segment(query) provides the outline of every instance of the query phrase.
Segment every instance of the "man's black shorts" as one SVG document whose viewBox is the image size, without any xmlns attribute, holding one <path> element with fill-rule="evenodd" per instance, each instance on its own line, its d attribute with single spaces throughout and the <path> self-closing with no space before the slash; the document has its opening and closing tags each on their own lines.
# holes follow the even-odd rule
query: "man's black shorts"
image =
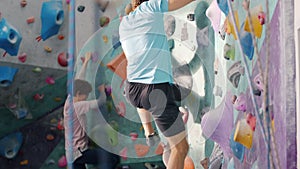
<svg viewBox="0 0 300 169">
<path fill-rule="evenodd" d="M 125 94 L 127 99 L 134 107 L 141 108 L 148 110 L 152 114 L 154 121 L 155 119 L 156 124 L 163 134 L 167 137 L 173 136 L 185 130 L 184 122 L 183 122 L 181 114 L 175 101 L 175 97 L 173 89 L 174 88 L 173 84 L 168 83 L 152 84 L 144 84 L 140 83 L 126 82 L 125 87 Z"/>
</svg>

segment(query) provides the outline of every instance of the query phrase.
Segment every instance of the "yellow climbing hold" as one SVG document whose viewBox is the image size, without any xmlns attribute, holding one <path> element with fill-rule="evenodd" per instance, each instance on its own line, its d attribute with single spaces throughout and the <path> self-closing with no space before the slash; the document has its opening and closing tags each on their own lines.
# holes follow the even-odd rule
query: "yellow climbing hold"
<svg viewBox="0 0 300 169">
<path fill-rule="evenodd" d="M 250 10 L 251 18 L 252 23 L 254 31 L 254 35 L 259 38 L 261 37 L 262 31 L 262 26 L 261 24 L 258 16 L 260 12 L 263 12 L 262 6 L 260 5 L 255 7 Z M 244 30 L 248 32 L 251 32 L 249 20 L 248 16 L 247 15 L 245 23 Z"/>
<path fill-rule="evenodd" d="M 102 38 L 105 43 L 109 42 L 108 41 L 108 37 L 105 35 L 103 35 Z"/>
<path fill-rule="evenodd" d="M 52 48 L 48 46 L 45 46 L 44 49 L 47 53 L 51 53 L 52 52 Z"/>
<path fill-rule="evenodd" d="M 243 145 L 247 148 L 250 149 L 252 146 L 253 136 L 253 132 L 251 128 L 247 123 L 246 119 L 243 119 L 237 122 L 235 133 L 234 136 L 234 141 L 238 142 Z"/>
<path fill-rule="evenodd" d="M 237 38 L 237 37 L 236 33 L 234 29 L 233 22 L 233 20 L 230 13 L 226 18 L 225 22 L 226 28 L 226 32 L 227 34 L 231 34 L 232 33 L 234 37 L 235 41 Z M 236 25 L 239 26 L 239 23 L 238 12 L 236 11 L 234 11 L 234 14 Z M 238 28 L 238 33 L 239 31 L 239 27 Z"/>
</svg>

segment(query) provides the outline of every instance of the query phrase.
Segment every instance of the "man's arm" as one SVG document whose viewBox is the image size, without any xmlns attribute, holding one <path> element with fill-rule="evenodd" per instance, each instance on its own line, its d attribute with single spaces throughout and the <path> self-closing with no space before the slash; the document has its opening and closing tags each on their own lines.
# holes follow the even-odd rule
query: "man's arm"
<svg viewBox="0 0 300 169">
<path fill-rule="evenodd" d="M 85 55 L 85 58 L 82 66 L 77 76 L 76 75 L 76 79 L 86 80 L 85 79 L 86 70 L 88 63 L 88 62 L 91 58 L 91 55 L 93 55 L 89 52 L 88 51 Z"/>
<path fill-rule="evenodd" d="M 183 7 L 191 2 L 196 1 L 194 0 L 168 0 L 168 10 L 171 11 L 176 10 Z"/>
</svg>

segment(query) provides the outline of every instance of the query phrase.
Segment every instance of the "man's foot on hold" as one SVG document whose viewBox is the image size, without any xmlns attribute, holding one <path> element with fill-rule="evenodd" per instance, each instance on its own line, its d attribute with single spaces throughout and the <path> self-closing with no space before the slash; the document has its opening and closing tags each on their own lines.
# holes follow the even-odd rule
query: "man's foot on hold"
<svg viewBox="0 0 300 169">
<path fill-rule="evenodd" d="M 160 143 L 160 139 L 159 135 L 155 132 L 149 135 L 148 136 L 147 138 L 146 136 L 146 141 L 147 145 L 151 147 L 151 146 L 158 145 L 156 144 Z"/>
</svg>

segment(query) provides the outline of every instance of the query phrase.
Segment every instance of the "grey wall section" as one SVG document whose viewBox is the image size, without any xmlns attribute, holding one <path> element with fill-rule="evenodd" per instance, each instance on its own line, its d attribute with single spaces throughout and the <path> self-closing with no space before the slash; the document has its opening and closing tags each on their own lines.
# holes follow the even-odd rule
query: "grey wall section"
<svg viewBox="0 0 300 169">
<path fill-rule="evenodd" d="M 285 117 L 286 123 L 286 163 L 281 165 L 284 168 L 292 169 L 293 168 L 297 168 L 297 156 L 296 133 L 296 91 L 295 80 L 296 76 L 295 53 L 295 48 L 294 25 L 294 0 L 280 0 L 280 7 L 281 5 L 280 14 L 280 23 L 281 55 L 280 60 L 281 58 L 281 75 L 282 79 L 280 79 L 284 82 L 281 87 L 280 94 L 282 102 L 277 104 L 283 104 L 281 111 Z"/>
<path fill-rule="evenodd" d="M 58 40 L 57 36 L 53 36 L 45 41 L 36 42 L 35 38 L 40 35 L 41 29 L 41 21 L 40 16 L 42 4 L 46 0 L 40 1 L 27 1 L 27 6 L 23 8 L 20 5 L 20 0 L 0 0 L 0 11 L 3 17 L 21 33 L 23 38 L 20 46 L 19 53 L 20 54 L 24 52 L 27 53 L 27 59 L 25 63 L 20 62 L 16 56 L 10 56 L 8 53 L 6 57 L 2 57 L 4 50 L 0 48 L 0 62 L 5 62 L 37 66 L 58 69 L 66 70 L 66 68 L 60 66 L 57 62 L 57 57 L 59 53 L 63 52 L 67 52 L 68 43 L 68 39 L 66 38 L 68 34 L 68 7 L 65 0 L 62 0 L 65 14 L 64 22 L 61 27 L 59 33 L 65 36 L 65 40 Z M 35 22 L 31 24 L 27 24 L 26 19 L 32 16 L 35 18 Z M 48 53 L 44 51 L 44 46 L 48 46 L 52 48 L 52 52 Z"/>
</svg>

